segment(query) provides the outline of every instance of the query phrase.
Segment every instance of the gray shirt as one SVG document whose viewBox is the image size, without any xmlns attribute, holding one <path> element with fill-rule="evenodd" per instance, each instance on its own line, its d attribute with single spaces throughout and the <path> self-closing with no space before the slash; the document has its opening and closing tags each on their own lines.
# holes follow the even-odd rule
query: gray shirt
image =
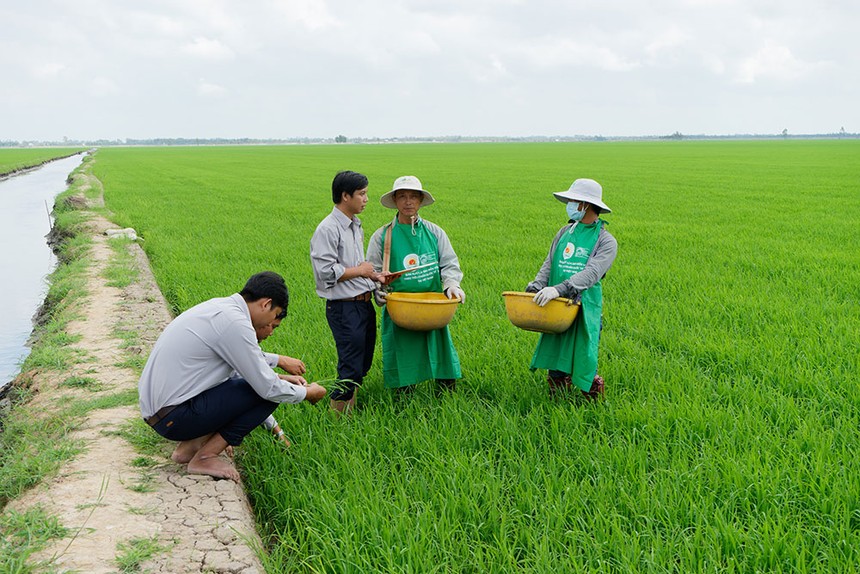
<svg viewBox="0 0 860 574">
<path fill-rule="evenodd" d="M 281 380 L 268 363 L 258 344 L 247 304 L 241 295 L 235 294 L 229 297 L 212 299 L 192 307 L 175 318 L 159 337 L 147 361 L 139 381 L 139 405 L 144 418 L 150 417 L 163 407 L 177 405 L 226 381 L 234 371 L 249 383 L 262 398 L 275 402 L 299 403 L 305 399 L 306 388 Z"/>
<path fill-rule="evenodd" d="M 454 287 L 459 287 L 463 278 L 463 274 L 460 267 L 458 258 L 445 231 L 437 225 L 419 217 L 416 223 L 423 224 L 430 233 L 436 238 L 438 251 L 440 272 L 443 288 Z M 384 248 L 382 234 L 386 226 L 382 226 L 374 232 L 369 242 L 367 250 L 367 260 L 373 264 L 375 272 L 382 271 Z"/>
<path fill-rule="evenodd" d="M 560 297 L 573 298 L 585 290 L 593 286 L 604 276 L 611 266 L 617 254 L 617 241 L 603 226 L 599 233 L 597 241 L 591 253 L 584 269 L 572 275 L 561 283 L 553 286 L 558 289 Z M 526 291 L 537 291 L 547 286 L 551 275 L 552 259 L 561 236 L 577 224 L 573 223 L 561 228 L 553 240 L 547 256 L 534 281 L 528 284 Z"/>
<path fill-rule="evenodd" d="M 320 297 L 330 300 L 351 298 L 373 290 L 376 286 L 372 278 L 358 277 L 345 281 L 338 281 L 347 268 L 357 266 L 364 262 L 364 235 L 360 220 L 356 216 L 351 219 L 335 206 L 331 212 L 317 227 L 310 241 L 310 255 L 316 286 L 316 292 Z"/>
</svg>

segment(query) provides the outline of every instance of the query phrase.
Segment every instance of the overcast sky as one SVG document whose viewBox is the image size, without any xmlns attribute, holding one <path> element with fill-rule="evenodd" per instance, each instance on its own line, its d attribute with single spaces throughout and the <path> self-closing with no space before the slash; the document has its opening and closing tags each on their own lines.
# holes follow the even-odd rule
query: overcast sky
<svg viewBox="0 0 860 574">
<path fill-rule="evenodd" d="M 3 1 L 0 7 L 0 140 L 114 139 L 167 137 L 236 138 L 348 137 L 590 135 L 617 136 L 685 134 L 791 133 L 860 132 L 860 3 L 856 0 L 691 0 L 618 1 L 490 0 L 149 0 Z"/>
</svg>

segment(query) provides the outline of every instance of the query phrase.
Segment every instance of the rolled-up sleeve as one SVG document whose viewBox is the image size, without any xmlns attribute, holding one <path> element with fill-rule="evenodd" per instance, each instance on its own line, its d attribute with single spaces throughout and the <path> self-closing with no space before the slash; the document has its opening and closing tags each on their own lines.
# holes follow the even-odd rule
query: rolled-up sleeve
<svg viewBox="0 0 860 574">
<path fill-rule="evenodd" d="M 253 328 L 250 324 L 235 322 L 219 338 L 216 352 L 263 398 L 270 401 L 280 403 L 300 403 L 305 399 L 307 390 L 303 387 L 280 379 L 267 363 L 267 358 L 260 351 Z"/>
<path fill-rule="evenodd" d="M 263 352 L 264 359 L 266 360 L 267 365 L 273 369 L 278 366 L 280 355 L 273 353 Z"/>
<path fill-rule="evenodd" d="M 315 277 L 317 284 L 327 289 L 331 289 L 336 285 L 338 280 L 345 273 L 345 267 L 338 262 L 338 254 L 339 236 L 337 228 L 330 226 L 320 226 L 312 237 L 310 245 L 310 256 Z"/>
</svg>

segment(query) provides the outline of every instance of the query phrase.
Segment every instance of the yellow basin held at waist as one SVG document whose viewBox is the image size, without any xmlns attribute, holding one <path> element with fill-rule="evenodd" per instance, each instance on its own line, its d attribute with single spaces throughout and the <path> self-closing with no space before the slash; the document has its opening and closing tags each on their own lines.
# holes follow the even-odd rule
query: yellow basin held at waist
<svg viewBox="0 0 860 574">
<path fill-rule="evenodd" d="M 533 300 L 535 293 L 506 291 L 502 293 L 505 301 L 506 310 L 509 320 L 516 326 L 525 330 L 546 333 L 561 333 L 570 328 L 578 312 L 580 305 L 567 298 L 557 298 L 552 300 L 543 307 L 538 306 Z"/>
<path fill-rule="evenodd" d="M 431 292 L 417 293 L 394 292 L 388 294 L 386 306 L 389 314 L 394 323 L 402 328 L 415 331 L 428 331 L 445 327 L 451 320 L 460 302 L 460 298 L 448 299 L 444 293 Z"/>
</svg>

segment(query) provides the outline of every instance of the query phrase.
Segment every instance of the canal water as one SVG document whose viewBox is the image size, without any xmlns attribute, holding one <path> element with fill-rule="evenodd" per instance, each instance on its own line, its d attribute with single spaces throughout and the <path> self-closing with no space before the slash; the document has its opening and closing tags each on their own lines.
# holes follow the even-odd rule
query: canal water
<svg viewBox="0 0 860 574">
<path fill-rule="evenodd" d="M 35 170 L 0 181 L 0 393 L 19 372 L 21 364 L 30 352 L 27 343 L 33 328 L 33 318 L 44 299 L 48 285 L 46 279 L 56 266 L 56 260 L 45 238 L 51 227 L 50 213 L 56 196 L 67 189 L 66 178 L 83 161 L 84 155 L 80 154 L 71 157 L 53 161 Z"/>
</svg>

